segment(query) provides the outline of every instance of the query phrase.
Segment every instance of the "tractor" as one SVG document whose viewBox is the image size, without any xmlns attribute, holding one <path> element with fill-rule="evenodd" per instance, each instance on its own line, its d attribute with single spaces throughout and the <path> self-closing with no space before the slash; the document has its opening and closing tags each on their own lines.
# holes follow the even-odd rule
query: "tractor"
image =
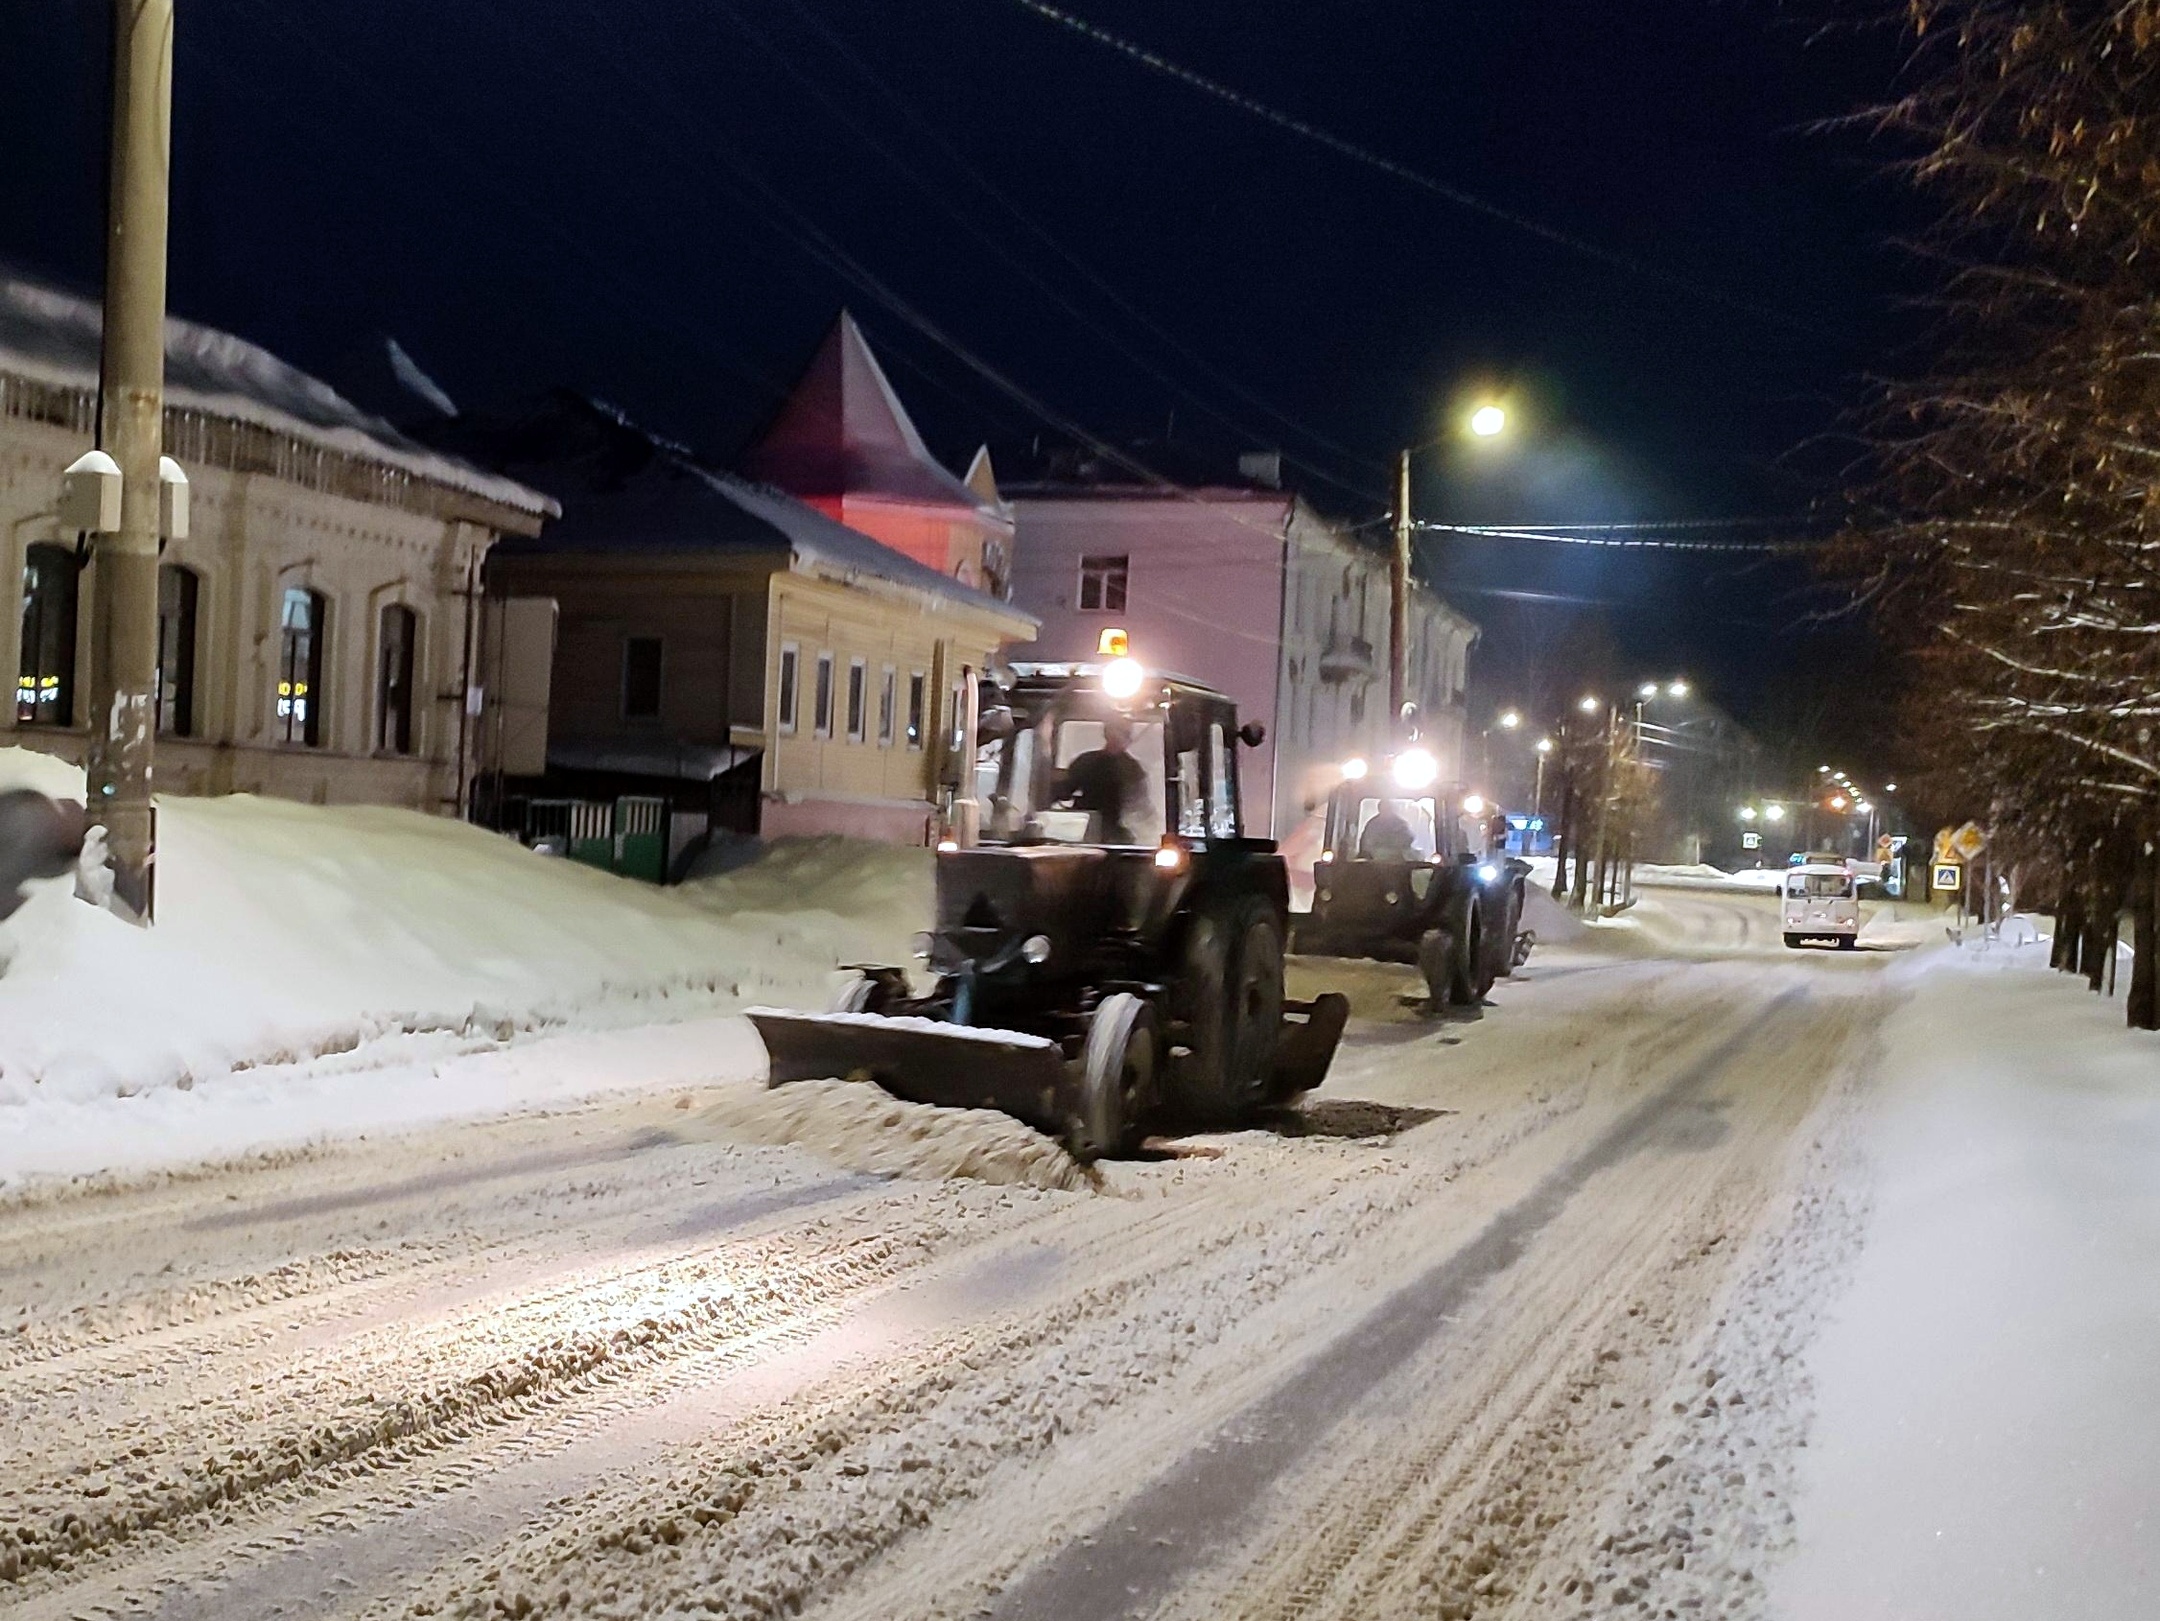
<svg viewBox="0 0 2160 1621">
<path fill-rule="evenodd" d="M 1245 836 L 1238 753 L 1265 740 L 1261 726 L 1239 724 L 1233 700 L 1196 682 L 1144 669 L 1113 632 L 1100 662 L 1018 664 L 983 688 L 973 791 L 983 821 L 976 841 L 942 840 L 935 861 L 935 926 L 916 943 L 932 985 L 920 995 L 909 972 L 896 964 L 856 968 L 825 1013 L 751 1010 L 770 1057 L 772 1083 L 823 1077 L 869 1078 L 901 1098 L 935 1105 L 996 1108 L 1062 1140 L 1082 1160 L 1133 1151 L 1150 1128 L 1235 1127 L 1321 1083 L 1349 1014 L 1344 996 L 1285 1000 L 1288 869 L 1271 841 Z"/>
<path fill-rule="evenodd" d="M 1483 837 L 1464 833 L 1464 821 L 1485 816 L 1483 801 L 1437 788 L 1438 766 L 1430 751 L 1412 745 L 1381 762 L 1377 772 L 1363 758 L 1347 761 L 1326 805 L 1322 853 L 1314 865 L 1312 910 L 1295 925 L 1294 949 L 1301 953 L 1416 963 L 1427 982 L 1427 1005 L 1435 1010 L 1479 1008 L 1494 982 L 1525 961 L 1535 936 L 1521 927 L 1529 864 L 1483 847 Z"/>
</svg>

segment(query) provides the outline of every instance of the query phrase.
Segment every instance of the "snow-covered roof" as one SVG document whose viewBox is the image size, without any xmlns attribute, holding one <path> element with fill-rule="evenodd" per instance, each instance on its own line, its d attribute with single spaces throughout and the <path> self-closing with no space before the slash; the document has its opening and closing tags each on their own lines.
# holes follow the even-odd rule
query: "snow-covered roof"
<svg viewBox="0 0 2160 1621">
<path fill-rule="evenodd" d="M 800 567 L 883 582 L 960 606 L 975 608 L 1032 628 L 1038 621 L 1022 609 L 960 582 L 826 516 L 786 492 L 703 466 L 670 448 L 652 444 L 634 470 L 609 469 L 588 477 L 550 477 L 546 469 L 530 469 L 561 497 L 562 516 L 539 537 L 504 543 L 505 555 L 603 555 L 685 553 L 785 553 Z"/>
<path fill-rule="evenodd" d="M 554 516 L 556 505 L 540 492 L 414 442 L 385 421 L 358 408 L 325 383 L 236 335 L 171 317 L 166 324 L 166 405 L 283 434 L 301 443 L 394 469 L 421 481 L 536 517 Z M 103 310 L 97 303 L 0 268 L 0 373 L 62 388 L 95 389 L 99 376 Z"/>
</svg>

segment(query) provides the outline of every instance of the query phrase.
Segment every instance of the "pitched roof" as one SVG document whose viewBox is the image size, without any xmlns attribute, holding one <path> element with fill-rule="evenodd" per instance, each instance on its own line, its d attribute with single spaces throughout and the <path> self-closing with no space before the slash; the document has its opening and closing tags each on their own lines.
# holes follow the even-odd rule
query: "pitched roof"
<svg viewBox="0 0 2160 1621">
<path fill-rule="evenodd" d="M 842 310 L 764 435 L 740 458 L 746 473 L 807 500 L 851 496 L 924 502 L 973 510 L 986 506 L 979 495 L 932 457 L 851 314 Z"/>
<path fill-rule="evenodd" d="M 505 541 L 497 549 L 506 556 L 684 554 L 776 555 L 841 575 L 858 576 L 1031 626 L 1037 621 L 1025 611 L 934 570 L 832 519 L 782 491 L 698 464 L 680 448 L 658 442 L 603 408 L 581 401 L 569 409 L 586 413 L 583 422 L 560 416 L 525 440 L 552 448 L 548 461 L 512 461 L 518 473 L 558 497 L 563 515 L 536 538 Z"/>
<path fill-rule="evenodd" d="M 390 467 L 418 479 L 524 513 L 551 517 L 554 505 L 541 493 L 416 443 L 383 420 L 359 409 L 323 382 L 236 335 L 176 318 L 167 318 L 165 394 L 167 406 L 269 430 L 302 443 Z M 0 268 L 0 373 L 63 388 L 95 390 L 100 374 L 102 307 L 98 303 Z"/>
</svg>

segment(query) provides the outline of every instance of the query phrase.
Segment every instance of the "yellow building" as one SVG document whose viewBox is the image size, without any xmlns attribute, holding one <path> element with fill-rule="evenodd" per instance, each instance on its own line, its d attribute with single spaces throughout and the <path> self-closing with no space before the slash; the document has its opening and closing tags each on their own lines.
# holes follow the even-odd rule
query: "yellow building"
<svg viewBox="0 0 2160 1621">
<path fill-rule="evenodd" d="M 489 562 L 490 594 L 508 603 L 555 604 L 546 689 L 545 749 L 507 760 L 498 795 L 505 825 L 530 827 L 517 806 L 563 800 L 664 799 L 671 824 L 669 866 L 709 828 L 774 836 L 829 833 L 921 844 L 934 836 L 957 785 L 952 762 L 973 757 L 971 686 L 1004 644 L 1033 635 L 1032 617 L 834 521 L 787 495 L 705 467 L 596 414 L 583 452 L 548 478 L 565 512 L 542 536 L 501 546 Z"/>
</svg>

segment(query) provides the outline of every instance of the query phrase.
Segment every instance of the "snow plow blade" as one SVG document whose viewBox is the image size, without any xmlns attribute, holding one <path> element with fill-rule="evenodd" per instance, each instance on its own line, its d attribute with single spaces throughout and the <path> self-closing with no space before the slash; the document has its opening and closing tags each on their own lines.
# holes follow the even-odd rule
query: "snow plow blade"
<svg viewBox="0 0 2160 1621">
<path fill-rule="evenodd" d="M 869 1079 L 903 1100 L 948 1107 L 995 1109 L 1054 1137 L 1065 1137 L 1072 1119 L 1065 1094 L 1070 1083 L 1061 1048 L 1052 1040 L 1023 1033 L 962 1026 L 919 1017 L 845 1013 L 811 1013 L 757 1007 L 746 1012 L 769 1053 L 771 1085 L 818 1078 Z"/>
</svg>

